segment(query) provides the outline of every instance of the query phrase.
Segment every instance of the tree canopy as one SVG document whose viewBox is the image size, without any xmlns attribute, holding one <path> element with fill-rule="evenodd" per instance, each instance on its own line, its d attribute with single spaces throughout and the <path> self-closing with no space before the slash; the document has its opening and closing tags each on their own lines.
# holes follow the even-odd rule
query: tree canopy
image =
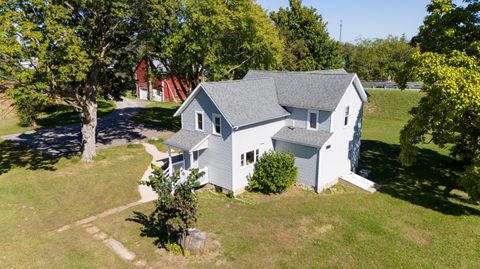
<svg viewBox="0 0 480 269">
<path fill-rule="evenodd" d="M 469 54 L 478 54 L 480 46 L 480 2 L 477 0 L 465 0 L 465 5 L 455 5 L 452 0 L 432 0 L 427 7 L 428 14 L 419 30 L 419 34 L 412 39 L 411 44 L 419 46 L 422 52 L 428 52 L 449 53 L 453 50 L 457 50 L 464 51 Z"/>
<path fill-rule="evenodd" d="M 214 0 L 205 1 L 201 0 L 186 0 L 183 5 L 178 5 L 174 22 L 167 31 L 158 31 L 150 35 L 155 41 L 151 50 L 162 62 L 169 74 L 187 82 L 189 86 L 193 88 L 200 82 L 206 80 L 217 80 L 243 77 L 250 68 L 262 69 L 273 69 L 280 65 L 283 49 L 283 45 L 275 27 L 261 7 L 252 0 L 234 0 L 230 1 Z"/>
<path fill-rule="evenodd" d="M 90 162 L 95 155 L 95 133 L 97 118 L 97 95 L 119 95 L 122 84 L 128 82 L 131 76 L 124 76 L 127 57 L 133 31 L 131 20 L 133 14 L 130 1 L 125 0 L 105 1 L 91 1 L 87 0 L 65 1 L 21 0 L 17 1 L 2 1 L 0 11 L 0 53 L 4 70 L 16 82 L 9 94 L 14 100 L 19 113 L 34 115 L 35 111 L 45 102 L 53 100 L 60 100 L 72 106 L 80 115 L 82 126 L 82 159 Z M 22 62 L 31 65 L 26 67 Z"/>
<path fill-rule="evenodd" d="M 431 141 L 442 148 L 449 148 L 452 155 L 462 161 L 466 166 L 466 172 L 460 182 L 473 199 L 480 199 L 480 179 L 479 175 L 480 137 L 480 51 L 478 40 L 469 39 L 478 33 L 480 24 L 470 25 L 469 30 L 462 29 L 466 24 L 457 24 L 461 21 L 471 20 L 470 14 L 462 11 L 479 8 L 477 1 L 472 1 L 465 7 L 457 7 L 447 0 L 433 0 L 428 9 L 430 13 L 425 20 L 425 24 L 421 29 L 419 36 L 415 38 L 420 46 L 421 50 L 413 55 L 407 66 L 405 75 L 402 79 L 402 83 L 411 78 L 423 81 L 425 95 L 416 107 L 411 110 L 412 118 L 406 125 L 401 132 L 400 140 L 402 149 L 400 157 L 402 163 L 408 165 L 415 161 L 415 156 L 418 151 L 418 144 Z M 456 13 L 455 20 L 447 20 Z M 452 37 L 462 40 L 452 41 Z M 480 16 L 477 10 L 474 16 Z M 459 14 L 469 18 L 461 18 Z"/>
<path fill-rule="evenodd" d="M 326 28 L 326 24 L 321 16 L 314 8 L 302 6 L 302 0 L 289 0 L 289 8 L 280 8 L 277 12 L 273 12 L 269 15 L 281 33 L 285 43 L 286 47 L 283 57 L 282 66 L 283 70 L 298 71 L 306 71 L 336 68 L 340 66 L 341 57 L 338 43 L 330 38 Z"/>
<path fill-rule="evenodd" d="M 354 44 L 347 43 L 342 46 L 345 59 L 345 69 L 349 71 L 357 73 L 362 80 L 371 81 L 387 81 L 389 78 L 395 81 L 399 77 L 399 73 L 402 71 L 405 64 L 410 58 L 415 49 L 408 42 L 404 36 L 400 37 L 395 37 L 391 36 L 384 39 L 360 39 Z"/>
</svg>

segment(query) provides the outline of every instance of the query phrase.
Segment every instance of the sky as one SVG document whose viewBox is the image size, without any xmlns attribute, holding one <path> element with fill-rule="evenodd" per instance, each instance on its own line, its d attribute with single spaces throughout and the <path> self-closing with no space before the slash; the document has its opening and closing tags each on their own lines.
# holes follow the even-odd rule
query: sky
<svg viewBox="0 0 480 269">
<path fill-rule="evenodd" d="M 353 42 L 359 38 L 383 38 L 389 35 L 400 36 L 404 33 L 409 39 L 418 33 L 418 29 L 423 23 L 423 19 L 427 15 L 426 6 L 431 0 L 303 0 L 303 5 L 315 7 L 318 13 L 322 15 L 324 21 L 327 22 L 327 27 L 331 37 L 339 41 L 340 25 L 340 21 L 343 21 L 342 41 L 347 42 Z M 288 7 L 288 0 L 257 0 L 257 2 L 269 11 L 274 11 L 278 10 L 280 6 Z"/>
</svg>

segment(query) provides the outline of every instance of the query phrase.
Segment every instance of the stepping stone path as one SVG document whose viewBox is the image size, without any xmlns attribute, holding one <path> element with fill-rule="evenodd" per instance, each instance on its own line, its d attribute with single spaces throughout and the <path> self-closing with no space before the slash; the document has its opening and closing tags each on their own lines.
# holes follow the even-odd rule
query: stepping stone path
<svg viewBox="0 0 480 269">
<path fill-rule="evenodd" d="M 118 241 L 109 236 L 105 233 L 101 231 L 98 227 L 93 225 L 89 223 L 82 226 L 84 229 L 85 227 L 86 232 L 94 236 L 94 238 L 98 240 L 102 240 L 105 245 L 115 253 L 123 259 L 128 261 L 132 261 L 135 259 L 136 255 L 132 252 L 128 250 L 125 246 Z M 146 264 L 144 261 L 142 264 Z"/>
<path fill-rule="evenodd" d="M 139 185 L 139 191 L 141 198 L 140 200 L 126 205 L 107 210 L 103 212 L 61 227 L 55 230 L 59 233 L 68 230 L 73 227 L 82 226 L 88 234 L 92 235 L 95 239 L 100 240 L 112 251 L 126 261 L 134 261 L 136 256 L 133 252 L 127 249 L 124 245 L 101 230 L 96 226 L 91 223 L 100 218 L 112 215 L 138 205 L 158 199 L 158 195 L 149 187 L 144 185 Z M 145 149 L 153 158 L 151 163 L 158 166 L 162 166 L 165 159 L 168 158 L 168 153 L 160 152 L 153 144 L 143 143 Z M 141 181 L 148 181 L 150 175 L 152 175 L 153 170 L 150 164 L 141 179 Z M 143 260 L 137 260 L 133 263 L 137 267 L 144 267 L 148 264 Z"/>
</svg>

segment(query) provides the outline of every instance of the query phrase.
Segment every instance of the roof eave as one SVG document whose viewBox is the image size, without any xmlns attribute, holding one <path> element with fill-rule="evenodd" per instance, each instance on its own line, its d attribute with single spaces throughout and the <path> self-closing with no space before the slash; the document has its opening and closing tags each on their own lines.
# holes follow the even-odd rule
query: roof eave
<svg viewBox="0 0 480 269">
<path fill-rule="evenodd" d="M 281 141 L 285 142 L 292 143 L 305 146 L 312 147 L 319 149 L 321 149 L 323 147 L 323 143 L 322 145 L 318 145 L 302 142 L 297 141 L 283 138 L 281 138 L 273 136 L 272 139 Z"/>
<path fill-rule="evenodd" d="M 252 122 L 242 124 L 234 126 L 233 128 L 236 129 L 251 125 L 264 122 L 267 121 L 278 119 L 285 117 L 287 117 L 291 115 L 291 114 L 287 112 L 288 113 L 286 113 L 282 115 L 268 118 L 254 121 Z"/>
</svg>

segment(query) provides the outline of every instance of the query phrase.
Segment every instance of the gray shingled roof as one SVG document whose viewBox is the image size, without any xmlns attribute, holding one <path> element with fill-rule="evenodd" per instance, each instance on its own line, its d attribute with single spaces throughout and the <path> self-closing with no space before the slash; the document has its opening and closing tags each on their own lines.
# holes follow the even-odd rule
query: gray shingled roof
<svg viewBox="0 0 480 269">
<path fill-rule="evenodd" d="M 287 116 L 289 115 L 288 111 L 279 105 L 274 80 L 270 77 L 250 80 L 234 80 L 230 81 L 202 83 L 201 86 L 210 97 L 227 120 L 233 127 L 238 127 L 246 125 Z"/>
<path fill-rule="evenodd" d="M 325 143 L 333 134 L 328 132 L 322 131 L 317 131 L 300 128 L 288 127 L 284 127 L 273 136 L 272 139 L 288 142 L 319 148 L 321 148 Z"/>
<path fill-rule="evenodd" d="M 202 132 L 190 131 L 185 129 L 181 129 L 165 141 L 162 143 L 168 146 L 174 147 L 186 150 L 190 150 L 192 149 L 208 136 L 208 135 Z"/>
<path fill-rule="evenodd" d="M 343 70 L 330 70 L 306 72 L 294 72 L 264 71 L 252 70 L 247 73 L 244 79 L 273 78 L 276 86 L 278 98 L 280 105 L 310 109 L 315 109 L 333 112 L 356 74 L 351 73 L 347 73 Z"/>
</svg>

